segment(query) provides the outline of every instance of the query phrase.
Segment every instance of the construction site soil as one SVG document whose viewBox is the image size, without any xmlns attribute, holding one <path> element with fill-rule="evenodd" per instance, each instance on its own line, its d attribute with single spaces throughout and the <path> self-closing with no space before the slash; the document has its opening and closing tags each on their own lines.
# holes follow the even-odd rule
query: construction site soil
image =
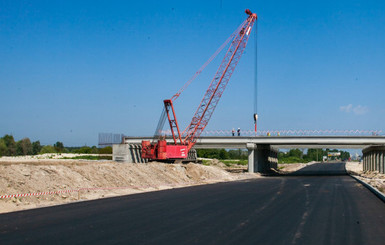
<svg viewBox="0 0 385 245">
<path fill-rule="evenodd" d="M 111 161 L 74 160 L 54 159 L 41 159 L 21 157 L 7 158 L 0 158 L 0 196 L 19 194 L 28 194 L 32 196 L 19 196 L 0 198 L 0 213 L 67 203 L 137 193 L 205 184 L 254 178 L 259 178 L 260 174 L 252 174 L 241 171 L 241 173 L 231 173 L 223 169 L 227 166 L 217 160 L 212 161 L 212 167 L 194 163 L 182 164 L 168 164 L 156 162 L 144 163 L 122 163 Z"/>
<path fill-rule="evenodd" d="M 0 197 L 0 214 L 14 211 L 88 200 L 145 192 L 198 185 L 255 178 L 264 178 L 260 174 L 246 173 L 246 166 L 234 165 L 229 167 L 214 158 L 208 165 L 191 163 L 185 164 L 168 164 L 156 162 L 144 163 L 122 163 L 111 161 L 103 161 L 60 159 L 51 156 L 45 157 L 6 157 L 0 158 Z M 280 166 L 280 171 L 287 173 L 297 170 L 309 164 L 287 164 Z M 373 174 L 364 178 L 371 178 L 375 184 L 384 183 L 384 178 L 377 180 L 378 175 Z M 350 172 L 360 173 L 359 165 L 352 165 Z M 12 197 L 8 195 L 19 195 Z"/>
<path fill-rule="evenodd" d="M 363 164 L 359 162 L 347 162 L 346 167 L 347 172 L 352 175 L 364 182 L 370 185 L 376 189 L 383 194 L 385 194 L 385 174 L 382 174 L 375 171 L 376 172 L 363 171 Z"/>
</svg>

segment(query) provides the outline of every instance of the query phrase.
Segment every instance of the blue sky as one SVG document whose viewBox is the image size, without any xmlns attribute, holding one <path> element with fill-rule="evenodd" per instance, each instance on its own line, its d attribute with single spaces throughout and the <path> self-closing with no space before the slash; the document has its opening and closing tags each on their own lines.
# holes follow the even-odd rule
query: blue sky
<svg viewBox="0 0 385 245">
<path fill-rule="evenodd" d="M 111 132 L 137 136 L 153 134 L 162 108 L 162 100 L 171 97 L 199 68 L 232 33 L 246 17 L 244 10 L 249 8 L 258 14 L 258 126 L 260 130 L 295 129 L 340 129 L 385 130 L 385 27 L 385 1 L 235 1 L 219 0 L 215 1 L 0 1 L 0 100 L 1 108 L 0 135 L 11 134 L 18 140 L 25 136 L 49 145 L 61 140 L 66 146 L 97 145 L 98 132 Z M 227 130 L 232 128 L 253 129 L 254 94 L 255 40 L 253 35 L 208 126 L 208 130 Z M 215 60 L 176 102 L 176 112 L 182 128 L 187 126 L 218 66 L 221 58 Z"/>
</svg>

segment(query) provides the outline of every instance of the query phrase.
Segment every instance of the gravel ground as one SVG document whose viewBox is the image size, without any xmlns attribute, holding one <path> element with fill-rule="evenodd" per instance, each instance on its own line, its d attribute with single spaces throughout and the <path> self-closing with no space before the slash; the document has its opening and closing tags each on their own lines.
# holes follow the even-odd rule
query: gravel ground
<svg viewBox="0 0 385 245">
<path fill-rule="evenodd" d="M 348 172 L 366 183 L 370 184 L 372 186 L 382 193 L 385 194 L 385 175 L 377 172 L 370 172 L 368 171 L 364 172 L 363 170 L 363 166 L 362 162 L 347 162 L 346 164 L 346 168 Z"/>
</svg>

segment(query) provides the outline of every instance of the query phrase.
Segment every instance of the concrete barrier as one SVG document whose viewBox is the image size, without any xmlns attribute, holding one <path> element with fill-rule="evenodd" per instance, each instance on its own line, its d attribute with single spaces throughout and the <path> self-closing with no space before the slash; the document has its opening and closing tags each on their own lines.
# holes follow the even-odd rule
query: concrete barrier
<svg viewBox="0 0 385 245">
<path fill-rule="evenodd" d="M 113 160 L 115 161 L 131 163 L 143 163 L 147 162 L 146 160 L 141 157 L 141 145 L 139 144 L 114 144 L 113 147 Z"/>
</svg>

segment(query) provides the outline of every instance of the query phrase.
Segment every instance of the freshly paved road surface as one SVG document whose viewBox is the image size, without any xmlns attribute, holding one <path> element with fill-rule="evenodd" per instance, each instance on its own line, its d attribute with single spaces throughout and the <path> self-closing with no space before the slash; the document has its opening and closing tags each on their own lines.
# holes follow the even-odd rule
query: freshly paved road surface
<svg viewBox="0 0 385 245">
<path fill-rule="evenodd" d="M 385 204 L 373 194 L 350 177 L 341 174 L 345 173 L 344 164 L 316 164 L 301 171 L 305 176 L 283 176 L 228 183 L 224 183 L 125 196 L 12 213 L 0 215 L 0 244 L 133 244 L 314 244 L 385 244 Z M 327 176 L 325 171 L 329 172 L 333 175 Z"/>
</svg>

